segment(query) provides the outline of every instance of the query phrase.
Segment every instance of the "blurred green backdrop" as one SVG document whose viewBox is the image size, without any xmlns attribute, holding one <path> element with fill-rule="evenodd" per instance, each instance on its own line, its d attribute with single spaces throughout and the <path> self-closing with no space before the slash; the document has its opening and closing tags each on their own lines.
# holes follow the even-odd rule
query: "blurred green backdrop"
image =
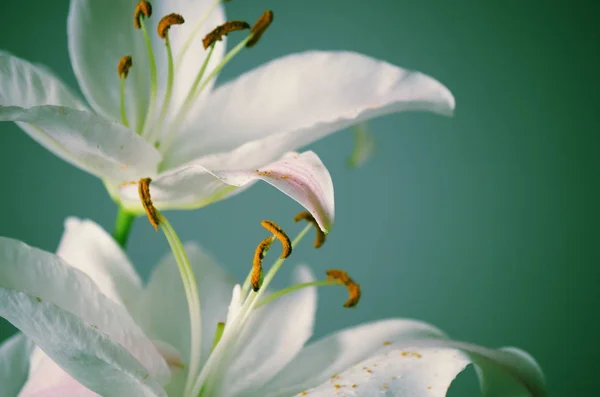
<svg viewBox="0 0 600 397">
<path fill-rule="evenodd" d="M 545 370 L 551 395 L 590 395 L 600 353 L 599 293 L 599 223 L 600 181 L 598 94 L 600 88 L 599 31 L 596 24 L 600 3 L 596 1 L 565 3 L 509 0 L 501 2 L 449 1 L 358 0 L 298 1 L 253 0 L 227 3 L 229 18 L 252 20 L 267 7 L 275 10 L 276 22 L 257 48 L 239 55 L 220 77 L 222 82 L 277 56 L 307 49 L 350 49 L 430 74 L 446 84 L 457 97 L 457 112 L 453 119 L 415 113 L 390 116 L 370 123 L 379 145 L 375 158 L 354 172 L 345 167 L 352 145 L 351 134 L 343 131 L 312 146 L 332 172 L 336 190 L 336 225 L 325 246 L 316 252 L 308 244 L 295 252 L 294 261 L 306 261 L 318 273 L 329 267 L 345 267 L 364 288 L 364 297 L 356 311 L 341 308 L 344 291 L 321 290 L 316 336 L 360 322 L 395 316 L 418 318 L 436 324 L 454 337 L 490 346 L 517 345 L 533 354 Z M 56 247 L 66 215 L 91 218 L 111 230 L 116 210 L 99 180 L 71 167 L 40 147 L 11 123 L 0 124 L 0 166 L 2 181 L 0 234 L 52 251 Z M 243 194 L 199 211 L 168 214 L 183 240 L 197 239 L 240 279 L 246 274 L 256 242 L 264 236 L 258 221 L 268 217 L 288 228 L 299 206 L 264 183 Z M 14 2 L 1 0 L 0 47 L 26 59 L 47 65 L 76 88 L 66 48 L 67 0 Z M 168 247 L 161 234 L 156 234 L 145 220 L 136 221 L 128 252 L 144 276 Z M 474 388 L 462 375 L 453 396 Z M 0 322 L 0 341 L 15 331 L 7 323 Z"/>
</svg>

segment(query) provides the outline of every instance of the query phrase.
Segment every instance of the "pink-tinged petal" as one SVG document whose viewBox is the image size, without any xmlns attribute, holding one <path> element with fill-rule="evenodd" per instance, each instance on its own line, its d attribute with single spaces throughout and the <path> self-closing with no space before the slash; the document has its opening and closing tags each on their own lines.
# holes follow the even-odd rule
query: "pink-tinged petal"
<svg viewBox="0 0 600 397">
<path fill-rule="evenodd" d="M 103 346 L 105 339 L 109 350 L 101 356 L 110 361 L 109 352 L 114 350 L 113 343 L 123 347 L 129 356 L 133 356 L 146 368 L 145 373 L 161 382 L 166 382 L 171 375 L 166 363 L 152 343 L 135 323 L 125 308 L 102 294 L 94 282 L 82 272 L 67 264 L 57 256 L 7 238 L 0 238 L 0 287 L 4 291 L 0 303 L 0 315 L 8 319 L 55 360 L 49 349 L 58 349 L 54 354 L 64 354 L 58 347 L 58 339 L 63 338 L 62 344 L 70 345 L 69 332 L 73 332 L 82 338 L 78 343 L 73 342 L 73 347 L 85 348 L 86 343 Z M 63 330 L 60 325 L 59 316 L 65 321 Z M 116 354 L 122 355 L 122 352 L 115 350 Z M 51 327 L 58 327 L 53 332 Z"/>
<path fill-rule="evenodd" d="M 66 161 L 98 177 L 112 181 L 120 182 L 153 175 L 161 158 L 160 153 L 152 146 L 135 133 L 121 124 L 104 118 L 93 113 L 60 106 L 45 105 L 26 109 L 16 106 L 0 107 L 0 121 L 18 121 L 27 123 L 32 127 L 26 130 L 30 136 L 52 152 Z"/>
<path fill-rule="evenodd" d="M 245 188 L 258 180 L 267 182 L 287 195 L 311 212 L 323 231 L 329 232 L 334 220 L 334 189 L 330 174 L 318 156 L 312 151 L 301 153 L 288 153 L 279 160 L 259 168 L 242 169 L 220 168 L 228 165 L 208 158 L 205 164 L 194 162 L 159 175 L 150 185 L 151 196 L 155 206 L 160 209 L 197 208 L 221 199 L 232 193 L 232 187 Z M 141 211 L 141 205 L 135 184 L 121 187 L 121 201 L 127 207 L 137 211 Z"/>
<path fill-rule="evenodd" d="M 387 114 L 410 110 L 421 110 L 444 114 L 452 114 L 455 102 L 451 92 L 440 82 L 422 73 L 401 68 L 357 53 L 346 52 L 310 51 L 285 56 L 259 67 L 216 89 L 197 116 L 177 137 L 166 155 L 165 167 L 171 168 L 212 153 L 227 152 L 249 142 L 268 140 L 265 144 L 279 146 L 282 153 L 300 148 L 327 135 L 362 121 Z"/>
</svg>

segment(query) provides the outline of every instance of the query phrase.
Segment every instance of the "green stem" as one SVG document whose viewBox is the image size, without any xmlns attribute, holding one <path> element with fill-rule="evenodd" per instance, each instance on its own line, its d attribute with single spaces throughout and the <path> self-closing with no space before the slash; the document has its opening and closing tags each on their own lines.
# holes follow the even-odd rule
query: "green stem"
<svg viewBox="0 0 600 397">
<path fill-rule="evenodd" d="M 121 207 L 119 208 L 115 222 L 113 237 L 122 248 L 126 247 L 127 242 L 132 225 L 135 218 L 135 215 L 129 212 Z"/>
</svg>

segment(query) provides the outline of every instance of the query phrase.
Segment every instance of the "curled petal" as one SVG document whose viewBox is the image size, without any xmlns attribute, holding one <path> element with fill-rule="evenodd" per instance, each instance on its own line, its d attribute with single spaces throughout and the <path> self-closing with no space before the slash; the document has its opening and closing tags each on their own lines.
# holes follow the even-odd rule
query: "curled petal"
<svg viewBox="0 0 600 397">
<path fill-rule="evenodd" d="M 272 185 L 305 207 L 314 217 L 323 231 L 329 232 L 334 220 L 334 190 L 330 174 L 318 156 L 312 150 L 302 153 L 288 153 L 279 160 L 259 168 L 247 169 L 233 169 L 214 161 L 212 166 L 194 162 L 162 174 L 154 179 L 150 187 L 154 205 L 160 209 L 187 208 L 197 208 L 223 198 L 232 192 L 232 187 L 245 188 L 260 179 Z M 135 185 L 126 185 L 121 188 L 121 197 L 122 203 L 133 210 L 140 211 L 141 206 Z"/>
<path fill-rule="evenodd" d="M 24 334 L 18 333 L 0 344 L 0 397 L 12 397 L 18 395 L 28 376 L 30 356 L 34 345 Z"/>
</svg>

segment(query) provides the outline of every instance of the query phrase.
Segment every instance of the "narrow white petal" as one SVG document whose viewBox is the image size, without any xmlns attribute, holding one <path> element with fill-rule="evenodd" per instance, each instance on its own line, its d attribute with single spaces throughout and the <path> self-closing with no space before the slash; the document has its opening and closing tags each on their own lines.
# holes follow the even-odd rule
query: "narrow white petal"
<svg viewBox="0 0 600 397">
<path fill-rule="evenodd" d="M 128 181 L 154 175 L 161 157 L 158 151 L 136 134 L 119 123 L 111 121 L 93 113 L 60 106 L 51 106 L 38 106 L 27 109 L 13 106 L 0 108 L 0 121 L 19 121 L 27 123 L 34 127 L 26 129 L 32 138 L 64 160 L 98 177 L 118 182 Z"/>
<path fill-rule="evenodd" d="M 87 274 L 96 284 L 98 288 L 103 294 L 117 302 L 127 306 L 140 296 L 142 288 L 140 279 L 134 268 L 121 248 L 110 235 L 94 222 L 71 217 L 65 221 L 65 231 L 62 237 L 56 254 L 71 265 Z"/>
<path fill-rule="evenodd" d="M 309 51 L 280 58 L 249 72 L 217 89 L 187 130 L 181 133 L 166 158 L 166 166 L 172 167 L 211 153 L 227 152 L 248 142 L 266 139 L 268 143 L 277 147 L 280 153 L 297 149 L 329 134 L 361 121 L 396 112 L 410 110 L 424 110 L 444 114 L 451 114 L 454 108 L 454 98 L 446 87 L 434 79 L 421 73 L 404 69 L 357 53 L 341 52 Z"/>
<path fill-rule="evenodd" d="M 0 287 L 0 315 L 17 327 L 61 367 L 81 383 L 103 396 L 111 397 L 130 395 L 151 396 L 166 396 L 159 384 L 141 364 L 122 346 L 103 332 L 96 326 L 46 300 L 22 292 Z M 76 296 L 70 299 L 80 299 Z"/>
<path fill-rule="evenodd" d="M 301 350 L 313 333 L 317 296 L 316 287 L 308 287 L 283 296 L 263 306 L 253 313 L 249 322 L 240 336 L 234 349 L 231 363 L 227 365 L 227 373 L 220 390 L 221 395 L 236 396 L 242 396 L 263 395 L 263 386 L 277 375 Z M 314 281 L 314 277 L 307 267 L 301 266 L 296 269 L 293 284 L 304 283 Z"/>
<path fill-rule="evenodd" d="M 48 354 L 54 359 L 48 348 L 41 345 L 54 346 L 56 336 L 51 333 L 48 327 L 55 323 L 60 331 L 58 318 L 52 318 L 52 313 L 56 313 L 72 324 L 74 330 L 80 330 L 90 337 L 98 339 L 99 335 L 113 343 L 119 343 L 145 366 L 149 374 L 160 382 L 166 382 L 170 375 L 167 364 L 151 342 L 134 322 L 125 308 L 105 296 L 91 279 L 80 271 L 67 264 L 55 255 L 33 248 L 11 239 L 0 238 L 0 288 L 5 289 L 0 304 L 1 315 L 17 326 Z M 64 343 L 70 343 L 68 336 L 64 334 Z M 40 302 L 43 306 L 34 304 Z"/>
<path fill-rule="evenodd" d="M 283 392 L 294 394 L 327 380 L 355 363 L 375 355 L 384 350 L 393 343 L 408 340 L 431 338 L 439 339 L 445 337 L 442 331 L 428 324 L 414 320 L 402 319 L 389 319 L 360 325 L 337 332 L 308 345 L 275 379 L 266 386 L 268 396 L 279 396 Z"/>
<path fill-rule="evenodd" d="M 17 395 L 25 383 L 27 379 L 29 368 L 29 358 L 34 345 L 23 333 L 18 333 L 0 344 L 0 397 L 13 397 Z"/>
<path fill-rule="evenodd" d="M 139 297 L 135 310 L 136 319 L 152 338 L 166 342 L 171 345 L 182 354 L 182 358 L 185 363 L 189 363 L 190 330 L 188 306 L 178 268 L 173 256 L 169 253 L 158 265 L 153 271 L 147 286 Z M 185 248 L 196 277 L 201 304 L 203 360 L 208 356 L 217 324 L 226 320 L 227 312 L 230 296 L 234 283 L 233 279 L 207 254 L 194 244 L 186 244 Z"/>
<path fill-rule="evenodd" d="M 204 162 L 197 162 L 186 165 L 160 175 L 150 185 L 152 199 L 155 206 L 160 209 L 195 208 L 203 206 L 223 198 L 232 192 L 232 187 L 244 188 L 259 180 L 265 181 L 289 196 L 311 212 L 323 230 L 328 232 L 334 222 L 334 189 L 330 174 L 315 152 L 308 151 L 303 153 L 288 153 L 282 159 L 259 168 L 233 169 L 215 159 L 208 159 Z M 121 200 L 124 205 L 137 211 L 142 210 L 136 186 L 126 185 L 121 188 Z"/>
</svg>

